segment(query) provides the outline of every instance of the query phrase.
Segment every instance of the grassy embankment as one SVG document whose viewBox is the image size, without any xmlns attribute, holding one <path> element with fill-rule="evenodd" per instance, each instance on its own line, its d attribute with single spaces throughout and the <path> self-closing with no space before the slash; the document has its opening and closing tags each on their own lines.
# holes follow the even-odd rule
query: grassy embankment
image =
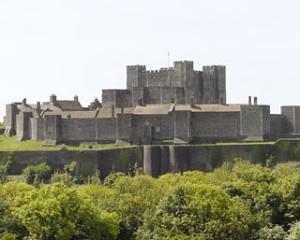
<svg viewBox="0 0 300 240">
<path fill-rule="evenodd" d="M 61 149 L 68 150 L 103 150 L 110 149 L 123 148 L 134 147 L 131 145 L 121 146 L 117 146 L 113 144 L 81 144 L 77 146 L 61 144 L 54 146 L 44 146 L 42 141 L 37 141 L 29 140 L 21 142 L 17 141 L 16 137 L 8 137 L 2 135 L 0 138 L 0 151 L 54 151 L 63 150 Z M 224 143 L 204 144 L 196 144 L 193 146 L 221 146 L 254 145 L 271 145 L 276 142 L 222 142 Z"/>
<path fill-rule="evenodd" d="M 242 145 L 240 146 L 255 145 L 271 145 L 276 143 L 276 141 L 271 141 L 267 142 L 223 142 L 213 143 L 195 144 L 191 144 L 194 146 L 204 146 L 202 147 L 211 146 L 237 146 Z M 174 141 L 172 140 L 164 140 L 163 143 L 166 144 L 174 144 Z"/>
<path fill-rule="evenodd" d="M 3 136 L 4 135 L 0 136 L 0 151 L 48 151 L 69 150 L 103 150 L 120 148 L 124 148 L 133 147 L 131 146 L 117 146 L 113 144 L 81 144 L 78 146 L 73 146 L 62 144 L 61 144 L 54 146 L 44 146 L 42 141 L 34 141 L 30 140 L 24 141 L 21 142 L 17 141 L 16 137 L 11 137 Z"/>
</svg>

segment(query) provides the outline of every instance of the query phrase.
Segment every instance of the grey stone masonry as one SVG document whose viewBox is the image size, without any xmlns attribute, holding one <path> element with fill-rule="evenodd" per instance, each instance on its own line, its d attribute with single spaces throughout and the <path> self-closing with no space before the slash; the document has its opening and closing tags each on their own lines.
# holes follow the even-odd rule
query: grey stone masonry
<svg viewBox="0 0 300 240">
<path fill-rule="evenodd" d="M 162 68 L 159 70 L 146 70 L 146 66 L 142 65 L 137 65 L 127 66 L 127 90 L 103 90 L 102 95 L 102 102 L 104 107 L 113 105 L 117 107 L 133 107 L 138 105 L 138 100 L 141 98 L 144 104 L 159 104 L 170 103 L 174 101 L 181 104 L 187 104 L 191 103 L 191 99 L 198 104 L 226 104 L 226 71 L 225 66 L 204 66 L 202 71 L 198 71 L 194 70 L 193 61 L 175 61 L 173 67 L 169 68 Z"/>
<path fill-rule="evenodd" d="M 221 65 L 203 66 L 202 71 L 196 70 L 192 61 L 175 61 L 172 67 L 155 70 L 146 70 L 146 66 L 142 65 L 127 66 L 127 89 L 107 89 L 102 91 L 102 103 L 97 98 L 87 107 L 82 107 L 76 94 L 72 100 L 59 100 L 55 94 L 51 95 L 48 102 L 29 104 L 25 98 L 20 102 L 11 103 L 6 105 L 5 127 L 5 134 L 9 136 L 16 135 L 18 140 L 39 140 L 48 145 L 54 145 L 58 143 L 106 143 L 148 145 L 173 142 L 177 144 L 204 143 L 234 141 L 257 141 L 274 140 L 279 138 L 300 136 L 300 106 L 283 106 L 281 114 L 270 114 L 270 106 L 258 104 L 258 97 L 248 97 L 248 104 L 226 104 L 226 67 Z"/>
</svg>

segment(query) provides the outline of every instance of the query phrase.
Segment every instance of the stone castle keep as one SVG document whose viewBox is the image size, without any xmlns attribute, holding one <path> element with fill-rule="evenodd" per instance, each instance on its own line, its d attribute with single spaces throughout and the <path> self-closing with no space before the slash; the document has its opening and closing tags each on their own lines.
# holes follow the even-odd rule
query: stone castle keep
<svg viewBox="0 0 300 240">
<path fill-rule="evenodd" d="M 21 102 L 10 103 L 6 106 L 5 127 L 5 134 L 11 136 L 15 134 L 20 141 L 29 139 L 36 140 L 41 140 L 48 145 L 54 145 L 58 143 L 85 143 L 152 144 L 168 142 L 181 143 L 204 143 L 226 141 L 261 141 L 300 135 L 300 106 L 283 106 L 281 114 L 270 114 L 270 105 L 259 105 L 256 97 L 252 100 L 250 96 L 247 104 L 226 104 L 226 71 L 225 66 L 204 66 L 201 72 L 194 69 L 192 61 L 177 61 L 172 68 L 163 68 L 157 71 L 149 71 L 142 65 L 127 66 L 127 89 L 111 89 L 102 91 L 102 103 L 96 98 L 87 108 L 81 105 L 77 96 L 72 100 L 59 100 L 55 95 L 51 96 L 49 102 L 30 104 L 25 99 Z"/>
</svg>

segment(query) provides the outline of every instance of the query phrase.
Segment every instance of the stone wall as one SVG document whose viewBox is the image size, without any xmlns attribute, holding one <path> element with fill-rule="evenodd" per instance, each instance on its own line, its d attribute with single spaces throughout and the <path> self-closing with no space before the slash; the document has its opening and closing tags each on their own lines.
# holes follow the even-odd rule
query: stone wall
<svg viewBox="0 0 300 240">
<path fill-rule="evenodd" d="M 300 106 L 282 106 L 281 109 L 281 113 L 286 117 L 288 126 L 290 131 L 290 134 L 293 135 L 300 135 Z"/>
<path fill-rule="evenodd" d="M 297 154 L 300 145 L 300 141 L 283 140 L 273 144 L 268 144 L 204 145 L 149 145 L 138 147 L 133 147 L 120 149 L 104 150 L 74 151 L 68 151 L 64 150 L 58 151 L 27 151 L 5 152 L 0 152 L 0 163 L 3 164 L 10 158 L 13 162 L 13 166 L 11 170 L 11 174 L 20 174 L 25 167 L 29 165 L 44 162 L 48 163 L 54 170 L 61 170 L 65 164 L 75 161 L 89 168 L 95 169 L 99 169 L 101 178 L 103 178 L 113 171 L 120 171 L 125 173 L 132 172 L 135 166 L 142 166 L 146 175 L 157 176 L 170 172 L 181 172 L 191 170 L 211 171 L 216 168 L 221 166 L 225 161 L 231 161 L 236 158 L 241 158 L 256 163 L 266 164 L 267 159 L 272 156 L 277 162 L 283 162 L 293 160 L 300 160 L 299 154 Z"/>
<path fill-rule="evenodd" d="M 59 136 L 60 141 L 66 142 L 70 141 L 70 142 L 74 141 L 75 142 L 87 142 L 92 140 L 96 141 L 97 138 L 96 133 L 97 124 L 96 119 L 62 119 L 61 121 L 60 134 L 60 138 Z"/>
<path fill-rule="evenodd" d="M 216 168 L 221 166 L 225 161 L 230 162 L 237 158 L 241 158 L 249 161 L 253 163 L 259 163 L 265 165 L 268 158 L 272 157 L 276 162 L 299 161 L 300 157 L 296 152 L 300 145 L 300 141 L 293 141 L 285 140 L 273 144 L 230 145 L 213 145 L 207 146 L 195 145 L 191 145 L 149 146 L 144 146 L 144 171 L 146 175 L 155 176 L 159 176 L 166 173 L 173 172 L 173 173 L 182 172 L 189 170 L 211 171 Z"/>
<path fill-rule="evenodd" d="M 133 119 L 132 124 L 134 134 L 136 134 L 135 138 L 139 138 L 134 140 L 134 142 L 138 142 L 147 144 L 151 143 L 151 140 L 154 141 L 159 141 L 169 139 L 173 139 L 174 134 L 173 122 L 173 118 L 172 116 L 168 114 L 169 115 L 143 115 L 133 116 Z M 150 133 L 147 132 L 147 126 L 149 129 Z M 149 140 L 150 142 L 147 142 L 147 138 L 151 138 Z M 148 137 L 147 134 L 151 134 Z"/>
<path fill-rule="evenodd" d="M 174 114 L 174 137 L 175 141 L 183 141 L 188 143 L 192 140 L 191 127 L 191 112 L 189 111 L 175 111 Z"/>
<path fill-rule="evenodd" d="M 38 118 L 32 118 L 30 119 L 31 123 L 32 140 L 44 140 L 44 119 Z"/>
<path fill-rule="evenodd" d="M 247 138 L 247 140 L 252 141 L 260 141 L 264 140 L 264 137 L 270 135 L 270 108 L 269 106 L 257 105 L 241 105 L 241 136 Z"/>
<path fill-rule="evenodd" d="M 16 134 L 16 116 L 18 111 L 16 102 L 11 104 L 7 104 L 6 106 L 5 127 L 5 134 L 9 136 Z"/>
<path fill-rule="evenodd" d="M 222 104 L 226 104 L 226 70 L 225 66 L 204 66 L 203 69 L 203 103 L 207 104 L 218 103 Z"/>
<path fill-rule="evenodd" d="M 111 90 L 103 90 L 102 93 L 102 106 L 105 107 L 111 107 L 113 106 L 118 108 L 125 107 L 130 107 L 133 105 L 132 100 L 132 95 L 131 91 L 127 90 L 115 89 Z"/>
<path fill-rule="evenodd" d="M 118 114 L 117 119 L 117 131 L 116 135 L 117 140 L 122 140 L 129 143 L 131 142 L 131 135 L 132 127 L 131 123 L 132 119 L 132 115 L 130 114 Z"/>
<path fill-rule="evenodd" d="M 236 140 L 240 140 L 240 112 L 193 112 L 192 115 L 192 130 L 191 130 L 193 137 L 193 141 L 199 142 L 218 141 L 229 140 L 227 139 Z"/>
<path fill-rule="evenodd" d="M 131 91 L 133 106 L 137 103 L 136 98 L 142 98 L 146 104 L 170 103 L 172 98 L 178 102 L 188 104 L 194 102 L 194 103 L 215 104 L 226 104 L 226 71 L 225 66 L 203 66 L 203 72 L 194 70 L 193 63 L 192 61 L 176 61 L 173 68 L 163 68 L 159 70 L 151 71 L 146 71 L 145 66 L 136 65 L 127 67 L 127 89 Z M 103 91 L 104 102 L 113 102 L 114 97 L 112 93 L 108 95 Z M 134 89 L 138 89 L 138 91 L 133 91 Z M 124 101 L 126 102 L 126 97 L 124 97 Z M 178 88 L 183 88 L 178 91 Z"/>
<path fill-rule="evenodd" d="M 276 138 L 286 136 L 289 134 L 290 130 L 290 128 L 287 119 L 284 115 L 280 114 L 271 114 L 270 117 L 270 128 L 271 136 L 272 138 Z"/>
<path fill-rule="evenodd" d="M 32 116 L 32 112 L 20 112 L 16 117 L 16 127 L 17 139 L 20 141 L 31 139 L 32 135 L 31 123 L 30 119 L 33 115 Z"/>
<path fill-rule="evenodd" d="M 129 90 L 136 87 L 141 88 L 145 87 L 146 83 L 146 67 L 143 65 L 135 65 L 131 66 L 127 66 L 127 89 Z"/>
<path fill-rule="evenodd" d="M 103 150 L 95 151 L 97 150 L 81 151 L 29 151 L 5 152 L 0 152 L 0 163 L 2 164 L 6 162 L 8 158 L 12 159 L 12 164 L 11 174 L 16 175 L 21 174 L 23 169 L 27 166 L 31 164 L 36 164 L 40 163 L 45 162 L 51 166 L 54 171 L 63 169 L 64 165 L 74 161 L 87 166 L 93 169 L 99 169 L 101 178 L 105 178 L 107 175 L 113 171 L 118 171 L 126 173 L 133 171 L 134 166 L 138 166 L 142 167 L 142 163 L 143 159 L 142 154 L 142 147 L 133 147 L 129 148 L 108 150 Z"/>
</svg>

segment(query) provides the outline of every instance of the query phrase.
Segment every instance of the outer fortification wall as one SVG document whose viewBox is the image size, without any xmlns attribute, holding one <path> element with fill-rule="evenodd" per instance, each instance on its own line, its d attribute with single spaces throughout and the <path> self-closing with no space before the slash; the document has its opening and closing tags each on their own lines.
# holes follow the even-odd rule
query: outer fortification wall
<svg viewBox="0 0 300 240">
<path fill-rule="evenodd" d="M 23 169 L 30 164 L 37 164 L 42 162 L 46 162 L 55 170 L 61 170 L 65 164 L 75 161 L 83 165 L 89 169 L 99 170 L 101 178 L 103 178 L 113 171 L 120 171 L 126 173 L 132 172 L 133 168 L 138 166 L 143 167 L 145 174 L 156 177 L 169 172 L 173 173 L 191 170 L 211 171 L 216 168 L 221 166 L 225 161 L 231 162 L 236 158 L 241 158 L 256 163 L 265 164 L 270 157 L 277 162 L 294 161 L 299 161 L 300 159 L 297 153 L 300 145 L 300 141 L 294 140 L 282 140 L 272 144 L 268 143 L 250 144 L 212 145 L 149 145 L 119 149 L 105 150 L 71 151 L 62 150 L 58 151 L 30 151 L 0 152 L 0 164 L 5 163 L 9 158 L 12 162 L 11 174 L 21 174 Z"/>
<path fill-rule="evenodd" d="M 146 175 L 155 176 L 159 176 L 169 172 L 174 173 L 183 172 L 189 170 L 211 171 L 216 168 L 221 166 L 226 161 L 231 163 L 234 159 L 241 158 L 254 163 L 266 164 L 267 160 L 270 158 L 278 162 L 295 161 L 300 161 L 300 156 L 296 153 L 300 145 L 300 141 L 283 140 L 272 144 L 268 143 L 264 144 L 245 144 L 217 145 L 180 145 L 160 146 L 148 145 L 143 147 L 144 157 L 143 163 L 144 165 L 144 171 Z"/>
<path fill-rule="evenodd" d="M 128 173 L 134 169 L 134 167 L 142 167 L 142 147 L 132 147 L 130 148 L 106 150 L 72 151 L 67 151 L 63 150 L 59 151 L 27 151 L 5 152 L 0 152 L 0 163 L 6 162 L 9 158 L 12 162 L 12 167 L 10 170 L 10 174 L 16 175 L 21 174 L 23 169 L 30 164 L 36 164 L 45 162 L 51 166 L 54 171 L 62 170 L 65 164 L 75 161 L 79 164 L 92 171 L 98 169 L 100 172 L 100 178 L 104 178 L 113 171 L 118 171 Z"/>
</svg>

